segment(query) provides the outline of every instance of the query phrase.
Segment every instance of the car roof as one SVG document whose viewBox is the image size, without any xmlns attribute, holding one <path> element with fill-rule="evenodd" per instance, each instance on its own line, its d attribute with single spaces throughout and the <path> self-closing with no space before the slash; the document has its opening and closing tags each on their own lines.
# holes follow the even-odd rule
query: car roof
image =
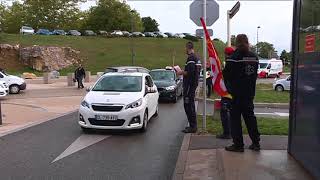
<svg viewBox="0 0 320 180">
<path fill-rule="evenodd" d="M 175 71 L 172 69 L 155 69 L 151 70 L 151 72 L 156 71 Z"/>
<path fill-rule="evenodd" d="M 133 69 L 136 68 L 149 70 L 147 68 L 136 66 L 115 66 L 113 67 L 109 67 L 106 69 Z"/>
<path fill-rule="evenodd" d="M 136 72 L 110 72 L 112 73 L 107 73 L 103 75 L 103 77 L 108 76 L 118 76 L 116 75 L 125 76 L 145 76 L 149 75 L 148 73 Z"/>
</svg>

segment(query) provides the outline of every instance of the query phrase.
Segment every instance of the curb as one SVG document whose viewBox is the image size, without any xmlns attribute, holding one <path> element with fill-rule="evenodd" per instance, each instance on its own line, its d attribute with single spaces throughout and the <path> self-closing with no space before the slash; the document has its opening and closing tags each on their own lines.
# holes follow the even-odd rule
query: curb
<svg viewBox="0 0 320 180">
<path fill-rule="evenodd" d="M 178 158 L 174 172 L 173 177 L 172 175 L 172 180 L 183 180 L 183 178 L 186 166 L 188 154 L 188 151 L 190 142 L 191 134 L 185 134 L 181 147 Z"/>
<path fill-rule="evenodd" d="M 73 113 L 75 113 L 79 110 L 73 110 L 75 111 L 70 111 L 68 112 L 57 116 L 49 119 L 41 120 L 37 122 L 32 122 L 12 130 L 10 130 L 6 132 L 0 134 L 0 138 L 10 134 L 15 133 L 22 130 L 38 125 L 39 125 L 46 122 L 53 120 L 69 115 Z"/>
<path fill-rule="evenodd" d="M 272 108 L 285 109 L 289 109 L 290 105 L 287 103 L 254 103 L 254 106 L 257 108 Z M 214 103 L 215 100 L 211 99 L 207 99 L 207 104 L 208 102 L 210 103 Z M 197 101 L 203 101 L 203 98 L 196 98 Z M 216 99 L 219 100 L 221 99 Z"/>
</svg>

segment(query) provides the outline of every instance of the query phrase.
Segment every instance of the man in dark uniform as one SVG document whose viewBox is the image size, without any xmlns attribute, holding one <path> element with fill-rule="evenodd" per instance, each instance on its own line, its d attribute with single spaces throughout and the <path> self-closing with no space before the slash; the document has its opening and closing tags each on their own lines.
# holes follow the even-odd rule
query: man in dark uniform
<svg viewBox="0 0 320 180">
<path fill-rule="evenodd" d="M 225 80 L 230 86 L 229 92 L 233 97 L 232 101 L 231 118 L 231 135 L 233 139 L 234 144 L 225 148 L 228 151 L 240 152 L 244 152 L 244 148 L 242 128 L 241 123 L 241 115 L 242 115 L 248 130 L 249 135 L 253 143 L 248 148 L 255 151 L 260 151 L 260 136 L 257 125 L 257 121 L 254 112 L 254 106 L 253 102 L 255 94 L 257 74 L 258 64 L 259 63 L 258 58 L 254 53 L 249 50 L 249 44 L 247 36 L 243 34 L 239 34 L 236 39 L 236 46 L 237 48 L 230 58 L 231 59 L 226 60 L 226 66 L 224 70 L 224 76 Z"/>
<path fill-rule="evenodd" d="M 198 64 L 199 60 L 194 53 L 194 49 L 193 44 L 192 42 L 188 42 L 186 45 L 186 52 L 188 56 L 184 71 L 178 72 L 179 75 L 183 75 L 183 88 L 184 108 L 188 119 L 189 125 L 189 127 L 187 127 L 182 131 L 185 133 L 195 133 L 197 130 L 197 122 L 195 106 L 195 92 L 198 85 L 199 73 L 199 69 Z"/>
<path fill-rule="evenodd" d="M 85 77 L 86 73 L 85 75 L 85 71 L 81 63 L 80 65 L 75 71 L 75 78 L 78 83 L 78 89 L 82 88 L 80 89 L 84 88 L 83 82 L 82 82 Z"/>
</svg>

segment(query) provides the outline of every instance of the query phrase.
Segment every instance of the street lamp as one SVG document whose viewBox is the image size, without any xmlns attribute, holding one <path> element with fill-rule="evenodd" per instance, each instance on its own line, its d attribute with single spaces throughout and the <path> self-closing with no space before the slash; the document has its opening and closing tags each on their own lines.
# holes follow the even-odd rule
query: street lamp
<svg viewBox="0 0 320 180">
<path fill-rule="evenodd" d="M 257 38 L 256 51 L 257 56 L 258 54 L 258 47 L 259 39 L 258 41 L 259 35 L 259 29 L 262 27 L 258 26 L 257 29 Z"/>
<path fill-rule="evenodd" d="M 134 64 L 134 47 L 133 36 L 131 33 L 131 61 L 132 67 Z M 133 15 L 134 11 L 134 10 L 129 11 L 131 12 L 131 32 L 132 34 L 134 30 L 134 21 L 133 23 L 134 13 Z"/>
</svg>

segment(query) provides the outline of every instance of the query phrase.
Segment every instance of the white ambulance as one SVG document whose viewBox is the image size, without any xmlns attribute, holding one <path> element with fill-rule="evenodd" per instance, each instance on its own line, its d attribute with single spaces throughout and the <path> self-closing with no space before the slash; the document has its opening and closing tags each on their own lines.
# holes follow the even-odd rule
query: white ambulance
<svg viewBox="0 0 320 180">
<path fill-rule="evenodd" d="M 267 59 L 259 60 L 258 76 L 261 78 L 265 78 L 273 76 L 274 77 L 280 77 L 280 76 L 283 72 L 283 65 L 282 60 L 278 60 L 273 58 L 274 59 Z"/>
</svg>

